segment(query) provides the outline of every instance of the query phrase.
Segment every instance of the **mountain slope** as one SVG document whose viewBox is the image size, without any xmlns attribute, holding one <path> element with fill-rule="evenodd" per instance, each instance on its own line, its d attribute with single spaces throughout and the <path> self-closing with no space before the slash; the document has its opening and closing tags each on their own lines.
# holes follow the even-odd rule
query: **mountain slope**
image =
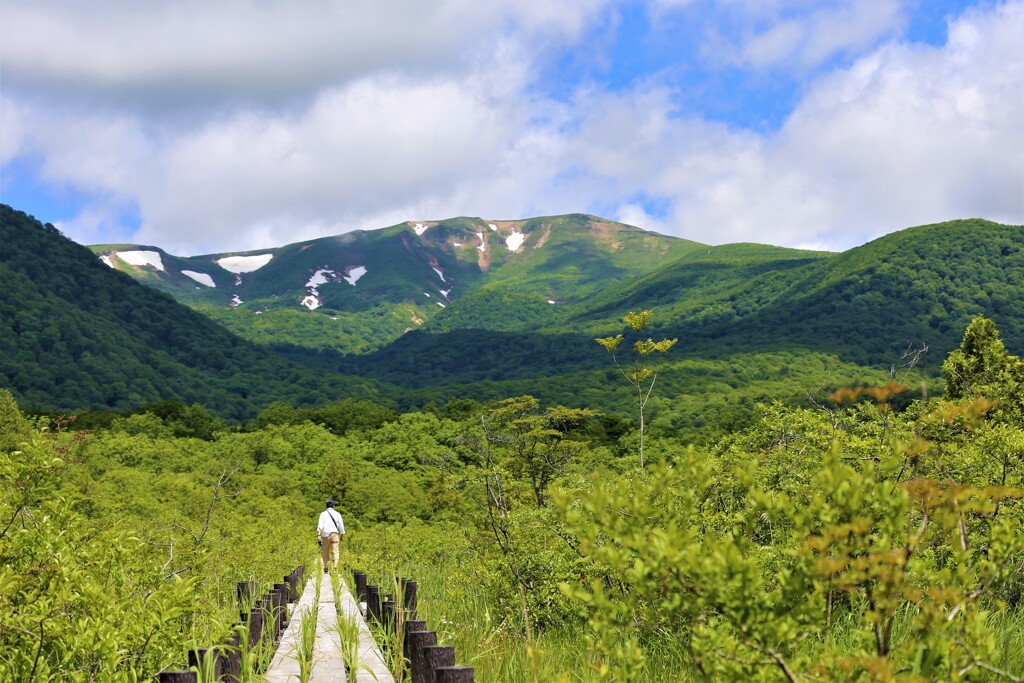
<svg viewBox="0 0 1024 683">
<path fill-rule="evenodd" d="M 693 334 L 704 348 L 721 347 L 722 337 L 730 337 L 734 348 L 776 348 L 787 345 L 837 353 L 854 363 L 867 364 L 891 362 L 908 344 L 928 345 L 931 349 L 925 364 L 936 369 L 948 352 L 959 344 L 964 329 L 973 317 L 981 313 L 995 320 L 1007 340 L 1020 340 L 1024 329 L 1024 228 L 977 220 L 962 220 L 905 229 L 862 246 L 771 278 L 756 279 L 730 296 L 709 302 L 716 315 L 706 317 Z"/>
<path fill-rule="evenodd" d="M 179 258 L 155 248 L 130 245 L 100 245 L 91 247 L 108 265 L 169 293 L 245 337 L 267 345 L 292 344 L 313 348 L 332 348 L 351 353 L 380 348 L 410 330 L 476 328 L 513 330 L 549 324 L 560 317 L 560 308 L 581 301 L 612 284 L 630 280 L 684 254 L 707 248 L 703 245 L 580 214 L 515 221 L 488 221 L 477 218 L 405 223 L 377 230 L 355 232 L 260 251 Z"/>
<path fill-rule="evenodd" d="M 76 409 L 91 408 L 129 408 L 145 402 L 167 399 L 203 403 L 228 418 L 246 418 L 274 400 L 282 399 L 304 404 L 320 403 L 353 391 L 362 396 L 374 393 L 373 382 L 318 376 L 240 338 L 169 297 L 108 268 L 87 249 L 67 240 L 56 229 L 0 204 L 0 280 L 5 284 L 0 290 L 0 385 L 9 388 L 22 405 L 38 408 Z"/>
<path fill-rule="evenodd" d="M 801 401 L 821 383 L 860 385 L 882 381 L 908 343 L 930 345 L 919 379 L 933 378 L 943 357 L 957 345 L 970 317 L 980 313 L 995 319 L 1011 352 L 1020 354 L 1024 327 L 1024 229 L 973 219 L 907 229 L 838 255 L 749 244 L 709 247 L 579 215 L 494 223 L 464 217 L 435 223 L 411 223 L 242 254 L 221 254 L 180 259 L 153 247 L 113 246 L 95 249 L 117 272 L 52 229 L 5 207 L 0 219 L 0 275 L 7 285 L 0 296 L 0 378 L 27 406 L 77 409 L 105 406 L 123 408 L 162 398 L 204 403 L 222 415 L 243 419 L 275 399 L 308 406 L 351 395 L 376 398 L 396 408 L 413 408 L 454 398 L 485 400 L 529 393 L 551 402 L 630 414 L 635 398 L 594 338 L 622 331 L 621 316 L 630 310 L 655 309 L 651 335 L 680 337 L 663 367 L 648 409 L 653 429 L 670 427 L 706 437 L 741 426 L 759 400 Z M 165 290 L 275 348 L 277 355 L 237 337 L 159 292 L 139 285 L 124 274 Z M 342 354 L 338 349 L 374 352 Z"/>
<path fill-rule="evenodd" d="M 446 333 L 409 335 L 371 355 L 346 360 L 349 370 L 412 388 L 444 383 L 454 386 L 484 381 L 541 380 L 566 372 L 596 371 L 609 361 L 594 346 L 592 338 L 621 331 L 620 316 L 631 310 L 655 309 L 650 334 L 680 338 L 669 363 L 728 358 L 738 354 L 792 352 L 825 354 L 851 366 L 886 368 L 910 345 L 930 347 L 922 367 L 933 373 L 947 353 L 957 346 L 969 320 L 980 313 L 992 318 L 1003 331 L 1009 347 L 1019 346 L 1024 332 L 1024 229 L 973 219 L 907 229 L 838 255 L 729 245 L 690 254 L 638 279 L 612 286 L 566 309 L 558 323 L 509 335 L 491 331 L 452 330 Z"/>
</svg>

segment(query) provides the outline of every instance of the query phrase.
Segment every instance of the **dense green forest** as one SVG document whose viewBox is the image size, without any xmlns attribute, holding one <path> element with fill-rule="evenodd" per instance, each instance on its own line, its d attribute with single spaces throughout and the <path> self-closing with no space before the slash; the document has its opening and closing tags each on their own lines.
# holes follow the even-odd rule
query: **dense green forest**
<svg viewBox="0 0 1024 683">
<path fill-rule="evenodd" d="M 644 467 L 639 467 L 636 423 L 589 409 L 561 407 L 526 395 L 489 401 L 455 400 L 404 414 L 370 401 L 342 400 L 311 408 L 277 401 L 243 424 L 230 425 L 203 406 L 164 401 L 122 413 L 88 413 L 71 422 L 56 415 L 27 418 L 7 391 L 0 392 L 0 679 L 152 681 L 160 670 L 182 666 L 188 647 L 218 641 L 235 621 L 234 582 L 278 577 L 301 562 L 315 563 L 314 520 L 326 497 L 337 501 L 349 531 L 344 562 L 381 578 L 400 574 L 421 579 L 421 610 L 485 681 L 847 680 L 876 681 L 1016 680 L 1023 676 L 1024 541 L 1019 532 L 1024 512 L 1024 363 L 1006 349 L 992 320 L 976 318 L 942 365 L 942 386 L 923 399 L 909 400 L 907 367 L 874 385 L 824 387 L 798 406 L 762 401 L 747 428 L 692 444 L 667 427 L 648 434 Z M 674 381 L 661 370 L 654 396 Z"/>
<path fill-rule="evenodd" d="M 0 277 L 5 285 L 0 290 L 0 380 L 26 407 L 70 410 L 97 409 L 129 409 L 148 402 L 169 399 L 202 404 L 232 421 L 249 418 L 278 398 L 309 405 L 353 393 L 368 397 L 376 394 L 372 381 L 323 376 L 306 370 L 232 334 L 204 316 L 104 265 L 88 250 L 63 237 L 55 228 L 0 204 Z"/>
<path fill-rule="evenodd" d="M 1024 276 L 1024 229 L 977 220 L 951 222 L 901 231 L 840 255 L 744 244 L 710 247 L 580 215 L 502 223 L 496 232 L 475 218 L 398 226 L 281 247 L 264 267 L 237 277 L 214 263 L 221 255 L 180 259 L 163 254 L 163 271 L 116 261 L 114 270 L 46 225 L 5 207 L 0 213 L 6 247 L 0 260 L 7 285 L 0 294 L 0 377 L 25 410 L 126 410 L 162 400 L 197 403 L 235 424 L 250 419 L 276 400 L 307 408 L 346 398 L 370 399 L 402 413 L 465 398 L 484 402 L 527 393 L 545 402 L 629 416 L 631 392 L 593 340 L 615 332 L 624 311 L 654 308 L 651 333 L 681 340 L 664 360 L 662 389 L 649 404 L 650 427 L 694 442 L 717 438 L 752 422 L 756 403 L 777 400 L 796 406 L 822 385 L 880 384 L 904 356 L 924 349 L 902 401 L 941 390 L 939 366 L 973 315 L 988 314 L 1005 332 L 1012 352 L 1021 353 L 1021 297 L 1015 295 Z M 323 283 L 315 312 L 297 304 L 310 275 L 331 264 L 370 264 L 355 286 L 343 280 Z M 126 273 L 187 299 L 203 316 L 126 277 Z M 204 287 L 179 272 L 187 268 L 210 274 L 217 287 Z M 245 305 L 229 309 L 225 297 L 236 290 L 246 297 Z M 518 232 L 524 239 L 518 252 L 505 248 L 503 240 Z M 439 288 L 450 288 L 447 308 L 438 307 Z M 486 253 L 474 247 L 477 231 L 489 242 Z"/>
</svg>

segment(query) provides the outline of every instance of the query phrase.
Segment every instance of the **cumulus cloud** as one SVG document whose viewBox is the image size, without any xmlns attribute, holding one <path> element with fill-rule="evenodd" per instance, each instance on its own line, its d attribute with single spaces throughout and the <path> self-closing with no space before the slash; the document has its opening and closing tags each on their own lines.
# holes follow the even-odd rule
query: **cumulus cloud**
<svg viewBox="0 0 1024 683">
<path fill-rule="evenodd" d="M 0 54 L 7 86 L 43 93 L 59 91 L 63 98 L 75 93 L 85 98 L 120 98 L 121 104 L 214 103 L 235 98 L 262 101 L 314 93 L 324 86 L 336 86 L 381 70 L 397 70 L 422 74 L 456 68 L 474 54 L 485 53 L 507 35 L 539 44 L 549 40 L 573 41 L 602 10 L 609 0 L 565 0 L 554 4 L 543 0 L 440 1 L 402 0 L 272 0 L 263 3 L 246 0 L 181 0 L 171 3 L 144 3 L 108 0 L 85 3 L 74 0 L 56 0 L 43 3 L 2 3 L 0 17 L 5 29 Z"/>
<path fill-rule="evenodd" d="M 606 6 L 599 0 L 564 2 L 323 3 L 322 26 L 294 28 L 287 7 L 312 8 L 313 0 L 290 3 L 183 3 L 161 17 L 167 32 L 147 25 L 137 5 L 103 0 L 112 29 L 84 16 L 87 8 L 68 2 L 60 14 L 44 13 L 41 3 L 0 5 L 0 17 L 66 39 L 69 47 L 30 65 L 31 46 L 20 39 L 0 45 L 6 89 L 0 96 L 0 160 L 31 154 L 44 181 L 88 192 L 93 201 L 60 227 L 79 241 L 100 241 L 102 223 L 137 211 L 141 224 L 133 240 L 185 254 L 262 248 L 349 230 L 466 214 L 497 219 L 585 211 L 705 242 L 751 241 L 844 248 L 906 225 L 973 215 L 1024 223 L 1023 58 L 1017 44 L 1024 29 L 1024 1 L 966 13 L 951 23 L 948 44 L 937 47 L 877 39 L 898 24 L 898 3 L 803 2 L 725 3 L 751 17 L 745 39 L 731 42 L 730 58 L 748 65 L 801 68 L 845 49 L 861 54 L 851 64 L 809 80 L 779 130 L 759 133 L 680 111 L 678 86 L 654 74 L 616 92 L 594 83 L 551 95 L 537 85 L 544 66 L 535 45 L 586 39 L 586 27 Z M 162 90 L 195 100 L 189 113 L 156 114 L 148 108 Z M 384 34 L 370 25 L 390 18 L 381 10 L 407 10 Z M 80 96 L 60 101 L 61 88 L 74 80 Z"/>
<path fill-rule="evenodd" d="M 898 35 L 906 23 L 907 0 L 765 0 L 650 0 L 651 13 L 658 20 L 680 16 L 689 24 L 700 26 L 701 32 L 693 37 L 700 42 L 700 51 L 704 59 L 715 64 L 754 68 L 759 70 L 778 69 L 807 72 L 838 54 L 856 54 L 884 38 Z"/>
<path fill-rule="evenodd" d="M 615 210 L 621 219 L 649 218 L 650 225 L 706 242 L 756 241 L 790 245 L 828 245 L 844 249 L 900 227 L 952 218 L 980 216 L 1013 223 L 1024 222 L 1024 112 L 1024 62 L 1017 42 L 1024 29 L 1024 3 L 1011 3 L 989 12 L 974 11 L 952 23 L 948 43 L 941 48 L 892 42 L 812 84 L 779 132 L 763 135 L 712 125 L 705 121 L 675 118 L 668 92 L 653 90 L 605 97 L 584 107 L 598 113 L 585 118 L 575 146 L 607 198 L 610 187 L 619 189 L 620 202 Z M 644 215 L 630 197 L 641 190 L 661 198 L 669 205 L 664 217 Z"/>
</svg>

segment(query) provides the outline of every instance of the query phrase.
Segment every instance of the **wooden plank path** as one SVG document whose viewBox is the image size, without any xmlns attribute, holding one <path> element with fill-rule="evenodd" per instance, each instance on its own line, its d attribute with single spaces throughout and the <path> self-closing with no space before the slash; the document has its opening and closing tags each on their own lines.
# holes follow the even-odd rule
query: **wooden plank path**
<svg viewBox="0 0 1024 683">
<path fill-rule="evenodd" d="M 345 672 L 337 626 L 338 618 L 329 575 L 321 572 L 318 577 L 310 578 L 299 601 L 295 606 L 289 625 L 282 636 L 278 649 L 264 677 L 265 683 L 295 683 L 300 681 L 300 669 L 297 655 L 304 610 L 312 606 L 315 598 L 315 581 L 319 580 L 321 589 L 318 610 L 316 637 L 310 683 L 349 683 L 350 679 Z M 354 618 L 359 627 L 359 670 L 350 683 L 394 683 L 394 679 L 360 611 L 359 606 L 343 579 L 341 592 L 343 614 Z"/>
</svg>

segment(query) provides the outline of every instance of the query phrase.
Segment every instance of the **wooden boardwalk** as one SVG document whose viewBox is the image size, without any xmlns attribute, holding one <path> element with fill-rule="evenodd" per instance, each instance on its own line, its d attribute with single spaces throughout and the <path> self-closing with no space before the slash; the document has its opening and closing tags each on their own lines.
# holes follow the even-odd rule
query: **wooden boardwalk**
<svg viewBox="0 0 1024 683">
<path fill-rule="evenodd" d="M 317 614 L 317 625 L 312 667 L 309 683 L 394 683 L 394 679 L 386 666 L 383 655 L 375 642 L 355 600 L 344 581 L 341 594 L 343 614 L 355 619 L 359 627 L 359 670 L 356 676 L 349 678 L 346 674 L 341 653 L 341 645 L 337 629 L 338 618 L 329 575 L 320 572 L 318 576 L 310 578 L 299 601 L 295 606 L 290 623 L 282 636 L 278 649 L 264 677 L 265 683 L 296 683 L 301 680 L 298 656 L 298 646 L 301 630 L 301 622 L 305 611 L 312 606 L 315 598 L 315 581 L 319 580 L 321 588 Z"/>
</svg>

